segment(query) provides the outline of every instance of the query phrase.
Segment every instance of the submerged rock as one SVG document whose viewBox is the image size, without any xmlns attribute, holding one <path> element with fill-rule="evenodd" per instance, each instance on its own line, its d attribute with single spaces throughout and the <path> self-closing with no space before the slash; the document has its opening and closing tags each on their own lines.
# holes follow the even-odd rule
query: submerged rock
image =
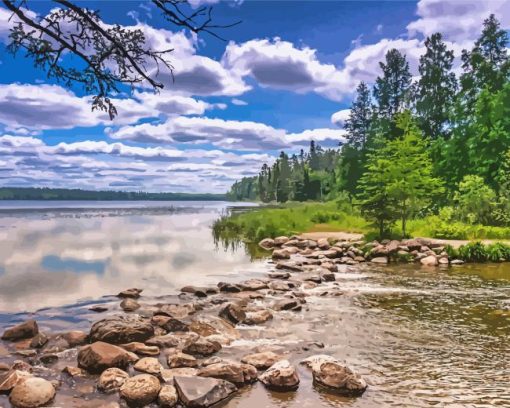
<svg viewBox="0 0 510 408">
<path fill-rule="evenodd" d="M 8 329 L 2 335 L 1 339 L 7 341 L 14 341 L 31 338 L 38 334 L 38 326 L 35 320 L 31 319 L 25 322 Z"/>
<path fill-rule="evenodd" d="M 159 379 L 152 375 L 146 374 L 140 374 L 126 380 L 120 388 L 120 396 L 131 406 L 141 407 L 149 404 L 157 399 L 161 388 L 161 385 Z"/>
<path fill-rule="evenodd" d="M 28 378 L 18 383 L 12 390 L 10 394 L 9 399 L 12 405 L 18 408 L 36 408 L 45 405 L 53 399 L 55 395 L 55 389 L 52 383 L 44 379 L 36 377 Z"/>
<path fill-rule="evenodd" d="M 269 320 L 273 318 L 273 317 L 272 313 L 268 310 L 264 309 L 265 310 L 254 311 L 256 312 L 250 312 L 246 313 L 246 317 L 243 323 L 249 325 L 258 325 L 264 323 Z"/>
<path fill-rule="evenodd" d="M 112 316 L 96 322 L 92 326 L 89 337 L 91 341 L 101 341 L 114 344 L 120 344 L 132 342 L 143 342 L 154 335 L 154 328 L 148 319 L 136 314 L 130 315 Z"/>
<path fill-rule="evenodd" d="M 259 380 L 269 389 L 284 391 L 294 390 L 298 388 L 300 380 L 295 367 L 287 360 L 281 360 L 272 365 L 271 367 L 259 376 Z"/>
<path fill-rule="evenodd" d="M 237 390 L 235 385 L 227 381 L 213 378 L 193 377 L 175 377 L 174 380 L 180 399 L 185 406 L 199 408 L 211 406 L 228 397 Z"/>
<path fill-rule="evenodd" d="M 269 238 L 266 238 L 261 241 L 260 241 L 258 245 L 262 248 L 267 250 L 271 249 L 275 246 L 275 242 L 273 239 Z"/>
<path fill-rule="evenodd" d="M 311 364 L 314 383 L 315 383 L 333 390 L 343 395 L 350 396 L 358 396 L 363 394 L 367 388 L 367 384 L 363 378 L 354 372 L 348 367 L 342 365 L 337 361 L 331 361 L 330 358 L 326 359 L 322 358 L 323 359 L 318 359 Z"/>
<path fill-rule="evenodd" d="M 235 324 L 242 323 L 246 317 L 244 310 L 240 306 L 233 303 L 229 303 L 220 311 L 219 316 L 231 322 L 235 325 Z"/>
<path fill-rule="evenodd" d="M 376 257 L 371 259 L 370 261 L 371 263 L 380 264 L 387 264 L 388 262 L 388 258 L 384 256 L 379 256 L 381 257 Z"/>
</svg>

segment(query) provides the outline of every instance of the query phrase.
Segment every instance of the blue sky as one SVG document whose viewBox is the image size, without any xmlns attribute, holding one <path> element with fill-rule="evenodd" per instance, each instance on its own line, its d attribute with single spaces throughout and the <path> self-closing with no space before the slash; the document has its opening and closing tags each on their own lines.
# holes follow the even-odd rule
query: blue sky
<svg viewBox="0 0 510 408">
<path fill-rule="evenodd" d="M 193 192 L 223 192 L 237 179 L 255 174 L 264 162 L 270 163 L 282 148 L 291 153 L 307 146 L 312 139 L 326 146 L 337 146 L 343 135 L 342 128 L 356 85 L 362 80 L 372 83 L 379 73 L 378 63 L 389 49 L 396 48 L 407 54 L 414 75 L 426 35 L 441 31 L 457 56 L 477 38 L 483 20 L 493 11 L 506 29 L 510 29 L 510 1 L 434 0 L 377 2 L 303 1 L 267 1 L 221 2 L 217 0 L 191 0 L 192 6 L 213 5 L 215 21 L 228 23 L 241 20 L 241 24 L 220 32 L 226 43 L 205 34 L 196 38 L 169 25 L 149 2 L 125 1 L 83 2 L 84 6 L 99 10 L 104 24 L 116 24 L 144 30 L 148 47 L 176 48 L 169 58 L 174 67 L 175 83 L 165 71 L 159 77 L 166 89 L 156 95 L 140 87 L 116 102 L 120 114 L 112 122 L 103 114 L 90 111 L 90 97 L 79 88 L 67 89 L 54 81 L 50 81 L 23 56 L 14 58 L 5 51 L 9 30 L 14 21 L 7 10 L 0 7 L 0 185 Z M 43 17 L 56 5 L 50 2 L 28 0 L 29 11 Z"/>
</svg>

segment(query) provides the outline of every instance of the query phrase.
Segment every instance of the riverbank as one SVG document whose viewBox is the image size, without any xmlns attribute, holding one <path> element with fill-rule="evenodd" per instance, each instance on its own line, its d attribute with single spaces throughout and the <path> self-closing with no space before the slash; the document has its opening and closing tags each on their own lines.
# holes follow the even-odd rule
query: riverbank
<svg viewBox="0 0 510 408">
<path fill-rule="evenodd" d="M 328 202 L 288 203 L 279 208 L 269 207 L 262 207 L 245 212 L 226 215 L 215 222 L 214 227 L 216 232 L 224 237 L 239 238 L 256 243 L 267 237 L 288 236 L 297 235 L 305 233 L 341 233 L 362 234 L 368 241 L 376 238 L 378 234 L 362 216 L 359 212 L 347 202 Z M 428 237 L 447 241 L 452 240 L 452 246 L 456 246 L 455 241 L 489 240 L 488 244 L 493 241 L 510 240 L 510 228 L 506 227 L 487 226 L 475 224 L 471 225 L 444 219 L 436 215 L 423 218 L 409 220 L 407 226 L 410 237 Z M 390 238 L 397 239 L 402 238 L 395 227 L 395 232 L 391 234 Z"/>
</svg>

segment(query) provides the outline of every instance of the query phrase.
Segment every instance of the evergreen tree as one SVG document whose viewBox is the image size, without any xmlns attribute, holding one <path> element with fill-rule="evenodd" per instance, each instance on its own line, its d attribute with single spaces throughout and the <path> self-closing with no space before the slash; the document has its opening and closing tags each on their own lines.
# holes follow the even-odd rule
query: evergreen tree
<svg viewBox="0 0 510 408">
<path fill-rule="evenodd" d="M 372 115 L 372 107 L 369 87 L 362 81 L 358 86 L 356 92 L 357 92 L 356 97 L 351 106 L 349 117 L 345 123 L 344 128 L 346 131 L 346 137 L 348 141 L 348 145 L 357 150 L 363 150 L 366 146 L 370 130 Z"/>
<path fill-rule="evenodd" d="M 395 127 L 394 118 L 400 112 L 409 104 L 411 85 L 411 75 L 408 62 L 405 56 L 400 53 L 397 49 L 390 49 L 386 55 L 386 61 L 379 63 L 382 72 L 382 76 L 378 77 L 373 91 L 374 97 L 377 103 L 377 107 L 376 111 L 379 131 L 383 132 L 388 135 L 393 135 Z"/>
<path fill-rule="evenodd" d="M 415 106 L 420 127 L 424 133 L 425 136 L 431 139 L 447 138 L 449 132 L 448 125 L 455 97 L 457 85 L 455 74 L 451 71 L 454 58 L 453 51 L 447 49 L 440 33 L 436 33 L 426 39 L 425 43 L 426 51 L 424 55 L 420 57 L 419 71 L 420 75 L 415 96 L 416 100 Z"/>
</svg>

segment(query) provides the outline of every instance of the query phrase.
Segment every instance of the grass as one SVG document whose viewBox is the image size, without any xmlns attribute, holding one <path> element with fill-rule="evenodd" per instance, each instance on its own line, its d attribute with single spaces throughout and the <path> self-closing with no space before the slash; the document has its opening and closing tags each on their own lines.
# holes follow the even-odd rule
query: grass
<svg viewBox="0 0 510 408">
<path fill-rule="evenodd" d="M 240 239 L 252 242 L 257 242 L 264 238 L 284 235 L 288 236 L 305 232 L 333 232 L 337 231 L 358 233 L 362 233 L 370 240 L 376 238 L 377 233 L 361 215 L 346 202 L 331 202 L 289 203 L 279 208 L 269 207 L 263 207 L 222 217 L 214 224 L 213 231 L 216 238 L 221 239 Z M 424 237 L 444 239 L 472 240 L 489 239 L 510 239 L 510 228 L 467 224 L 442 220 L 439 216 L 435 215 L 408 221 L 408 229 L 410 237 Z M 397 239 L 401 238 L 399 228 L 400 224 L 396 223 L 392 231 L 391 238 Z"/>
</svg>

